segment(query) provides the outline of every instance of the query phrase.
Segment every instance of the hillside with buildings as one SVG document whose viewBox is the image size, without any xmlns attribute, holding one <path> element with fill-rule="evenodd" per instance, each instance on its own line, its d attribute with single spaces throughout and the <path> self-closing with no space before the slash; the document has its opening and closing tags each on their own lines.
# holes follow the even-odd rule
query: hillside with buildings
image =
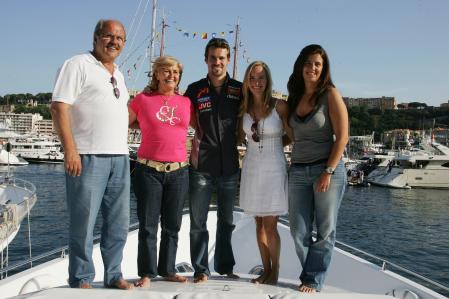
<svg viewBox="0 0 449 299">
<path fill-rule="evenodd" d="M 428 106 L 424 103 L 414 102 L 397 104 L 395 97 L 384 97 L 374 98 L 352 98 L 344 97 L 343 99 L 348 109 L 350 120 L 350 135 L 361 135 L 370 134 L 374 131 L 379 134 L 390 130 L 399 129 L 406 129 L 417 130 L 432 129 L 447 130 L 449 127 L 449 102 L 442 104 L 438 107 Z M 32 133 L 43 134 L 54 134 L 54 131 L 49 110 L 49 106 L 51 102 L 51 93 L 41 93 L 34 95 L 27 93 L 22 94 L 11 94 L 0 96 L 0 123 L 6 125 L 12 130 L 20 134 Z M 281 92 L 277 91 L 273 91 L 273 96 L 280 99 L 287 100 L 287 96 Z"/>
</svg>

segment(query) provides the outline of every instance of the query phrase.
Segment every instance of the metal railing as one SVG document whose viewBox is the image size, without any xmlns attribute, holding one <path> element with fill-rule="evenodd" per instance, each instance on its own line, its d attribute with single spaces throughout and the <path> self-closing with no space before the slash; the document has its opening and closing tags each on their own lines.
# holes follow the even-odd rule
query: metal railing
<svg viewBox="0 0 449 299">
<path fill-rule="evenodd" d="M 338 248 L 343 247 L 351 250 L 351 254 L 362 258 L 367 257 L 371 258 L 374 262 L 370 261 L 374 264 L 378 265 L 384 272 L 389 267 L 406 273 L 411 276 L 419 279 L 426 282 L 447 292 L 449 292 L 449 286 L 444 285 L 429 278 L 419 274 L 413 271 L 403 267 L 397 264 L 375 255 L 362 250 L 340 241 L 336 240 L 336 244 Z M 285 218 L 279 218 L 279 222 L 289 227 L 289 220 Z M 313 232 L 313 236 L 316 237 L 316 232 Z"/>
<path fill-rule="evenodd" d="M 36 189 L 35 185 L 28 181 L 17 178 L 13 176 L 0 176 L 0 185 L 11 185 L 29 192 L 30 193 L 28 197 L 24 199 L 24 201 L 29 199 L 36 195 Z"/>
<path fill-rule="evenodd" d="M 22 261 L 6 267 L 0 269 L 0 277 L 3 278 L 7 277 L 8 272 L 15 271 L 13 270 L 19 269 L 28 265 L 32 265 L 28 268 L 32 268 L 33 263 L 39 261 L 47 259 L 50 257 L 54 257 L 57 253 L 60 258 L 66 258 L 68 251 L 68 246 L 63 246 L 58 248 L 57 248 L 39 255 Z M 135 230 L 138 226 L 138 222 L 130 224 L 129 231 Z M 100 240 L 101 235 L 97 234 L 93 238 L 94 243 Z"/>
</svg>

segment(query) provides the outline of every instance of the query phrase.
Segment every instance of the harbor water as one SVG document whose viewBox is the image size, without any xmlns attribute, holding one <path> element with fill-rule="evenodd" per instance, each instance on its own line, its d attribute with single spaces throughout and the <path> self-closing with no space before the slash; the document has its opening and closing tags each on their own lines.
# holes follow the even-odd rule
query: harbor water
<svg viewBox="0 0 449 299">
<path fill-rule="evenodd" d="M 411 190 L 393 189 L 372 186 L 370 187 L 348 187 L 340 209 L 337 234 L 338 240 L 392 262 L 445 285 L 449 285 L 449 190 L 441 190 L 409 189 Z M 63 164 L 31 164 L 27 166 L 14 168 L 14 173 L 16 177 L 30 181 L 36 185 L 38 200 L 30 214 L 32 255 L 36 256 L 67 244 L 67 219 L 65 197 L 65 181 Z M 17 236 L 9 247 L 9 259 L 10 265 L 23 260 L 29 256 L 28 241 L 28 225 L 25 219 Z M 135 197 L 131 198 L 131 223 L 137 222 Z M 98 223 L 95 229 L 98 233 Z"/>
</svg>

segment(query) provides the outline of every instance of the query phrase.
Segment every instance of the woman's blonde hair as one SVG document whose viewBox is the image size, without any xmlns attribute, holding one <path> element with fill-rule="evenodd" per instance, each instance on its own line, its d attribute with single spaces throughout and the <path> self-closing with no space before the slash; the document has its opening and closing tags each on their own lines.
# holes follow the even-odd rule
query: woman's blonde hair
<svg viewBox="0 0 449 299">
<path fill-rule="evenodd" d="M 243 100 L 240 109 L 239 117 L 243 117 L 244 113 L 249 113 L 250 110 L 253 104 L 253 96 L 249 88 L 251 71 L 257 66 L 261 66 L 265 72 L 266 78 L 266 87 L 264 91 L 263 100 L 264 105 L 266 108 L 266 117 L 271 111 L 275 105 L 275 101 L 272 100 L 272 79 L 270 70 L 268 66 L 265 62 L 261 61 L 253 61 L 247 68 L 245 72 L 243 83 Z"/>
<path fill-rule="evenodd" d="M 179 88 L 179 84 L 181 81 L 183 70 L 183 65 L 175 58 L 171 56 L 161 56 L 156 59 L 153 64 L 151 82 L 145 87 L 144 92 L 150 93 L 158 90 L 158 85 L 159 83 L 156 77 L 156 73 L 162 68 L 167 67 L 171 67 L 175 66 L 178 67 L 179 71 L 179 79 L 178 84 L 175 89 L 175 92 L 178 92 Z"/>
</svg>

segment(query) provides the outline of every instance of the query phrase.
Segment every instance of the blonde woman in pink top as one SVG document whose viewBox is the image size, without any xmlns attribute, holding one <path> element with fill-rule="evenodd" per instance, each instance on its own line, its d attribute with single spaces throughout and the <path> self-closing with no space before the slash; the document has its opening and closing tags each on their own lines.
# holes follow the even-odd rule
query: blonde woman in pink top
<svg viewBox="0 0 449 299">
<path fill-rule="evenodd" d="M 129 104 L 129 125 L 134 126 L 138 125 L 142 133 L 142 140 L 137 154 L 138 158 L 133 181 L 134 192 L 137 199 L 137 213 L 139 221 L 138 264 L 138 274 L 141 278 L 134 284 L 139 287 L 149 286 L 151 279 L 159 275 L 169 281 L 178 282 L 187 282 L 186 278 L 176 274 L 175 265 L 178 237 L 181 224 L 182 212 L 185 198 L 188 193 L 189 180 L 186 144 L 187 132 L 193 108 L 189 98 L 179 95 L 178 88 L 183 68 L 179 61 L 172 57 L 166 56 L 157 58 L 154 63 L 151 83 Z M 162 227 L 159 255 L 157 262 L 157 234 L 159 219 Z"/>
</svg>

